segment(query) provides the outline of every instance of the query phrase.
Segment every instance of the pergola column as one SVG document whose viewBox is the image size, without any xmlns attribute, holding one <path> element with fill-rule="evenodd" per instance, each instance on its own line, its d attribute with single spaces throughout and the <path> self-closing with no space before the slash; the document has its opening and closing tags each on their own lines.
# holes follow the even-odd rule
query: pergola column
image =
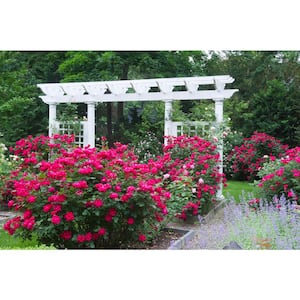
<svg viewBox="0 0 300 300">
<path fill-rule="evenodd" d="M 57 103 L 54 102 L 50 102 L 49 105 L 49 128 L 48 130 L 50 138 L 56 131 L 56 116 L 57 112 L 56 109 Z"/>
<path fill-rule="evenodd" d="M 165 104 L 165 110 L 164 127 L 164 136 L 171 136 L 172 134 L 172 100 L 164 100 Z M 165 137 L 164 141 L 165 145 L 167 143 L 167 139 Z"/>
<path fill-rule="evenodd" d="M 215 103 L 215 110 L 216 126 L 217 128 L 216 129 L 219 134 L 218 146 L 217 147 L 220 157 L 220 161 L 218 165 L 219 171 L 219 173 L 223 173 L 223 137 L 220 138 L 220 134 L 221 134 L 220 130 L 222 129 L 221 123 L 223 122 L 223 105 L 224 99 L 220 99 L 222 98 L 218 99 L 213 99 Z M 219 189 L 217 193 L 217 197 L 220 201 L 223 197 L 223 186 L 222 181 L 219 185 Z"/>
<path fill-rule="evenodd" d="M 224 99 L 213 99 L 215 103 L 215 112 L 216 122 L 218 123 L 222 123 L 223 121 L 223 105 Z"/>
<path fill-rule="evenodd" d="M 90 102 L 88 103 L 87 104 L 87 126 L 88 134 L 87 145 L 90 145 L 90 147 L 95 147 L 95 102 Z"/>
</svg>

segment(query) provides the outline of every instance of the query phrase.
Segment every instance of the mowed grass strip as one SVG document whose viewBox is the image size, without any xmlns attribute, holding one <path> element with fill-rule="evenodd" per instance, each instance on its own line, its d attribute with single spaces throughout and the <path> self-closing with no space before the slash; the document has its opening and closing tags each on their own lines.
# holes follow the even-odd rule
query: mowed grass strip
<svg viewBox="0 0 300 300">
<path fill-rule="evenodd" d="M 224 187 L 223 190 L 223 194 L 226 198 L 233 197 L 234 197 L 235 201 L 238 202 L 240 201 L 240 197 L 244 194 L 247 195 L 250 193 L 251 195 L 252 193 L 254 197 L 257 192 L 257 187 L 252 183 L 251 183 L 244 181 L 238 181 L 228 180 L 227 183 L 227 187 Z"/>
</svg>

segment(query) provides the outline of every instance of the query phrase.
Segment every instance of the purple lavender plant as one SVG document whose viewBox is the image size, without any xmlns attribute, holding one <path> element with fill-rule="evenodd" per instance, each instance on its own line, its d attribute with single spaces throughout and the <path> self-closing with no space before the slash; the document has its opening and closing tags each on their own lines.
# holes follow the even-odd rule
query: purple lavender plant
<svg viewBox="0 0 300 300">
<path fill-rule="evenodd" d="M 278 249 L 283 250 L 300 249 L 300 215 L 295 209 L 294 204 L 289 202 L 284 195 L 274 198 L 272 202 L 268 202 L 261 199 L 258 208 L 255 210 L 248 205 L 248 200 L 244 195 L 242 200 L 238 205 L 231 198 L 223 211 L 223 218 L 211 224 L 201 225 L 198 234 L 199 242 L 196 249 L 221 249 L 231 241 L 235 241 L 244 249 L 252 250 L 259 249 Z"/>
</svg>

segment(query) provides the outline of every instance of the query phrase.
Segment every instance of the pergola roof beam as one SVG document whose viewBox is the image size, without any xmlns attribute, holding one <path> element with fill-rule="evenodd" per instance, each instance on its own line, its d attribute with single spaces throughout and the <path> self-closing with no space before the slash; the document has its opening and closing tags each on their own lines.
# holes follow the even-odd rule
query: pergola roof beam
<svg viewBox="0 0 300 300">
<path fill-rule="evenodd" d="M 54 101 L 58 103 L 75 102 L 75 103 L 82 102 L 88 103 L 89 102 L 135 101 L 142 101 L 177 100 L 190 100 L 213 99 L 223 99 L 230 98 L 237 89 L 225 89 L 225 84 L 234 82 L 234 79 L 228 75 L 221 75 L 219 76 L 187 77 L 175 78 L 161 78 L 153 79 L 131 80 L 88 82 L 58 83 L 38 84 L 38 87 L 43 91 L 45 95 L 41 97 L 44 102 L 49 103 Z M 199 86 L 204 85 L 210 85 L 214 85 L 215 89 L 211 90 L 199 90 Z M 185 91 L 174 91 L 174 87 L 180 87 L 184 87 Z M 149 91 L 152 88 L 159 88 L 158 92 Z"/>
<path fill-rule="evenodd" d="M 237 89 L 228 89 L 220 93 L 214 90 L 208 91 L 198 91 L 192 93 L 188 91 L 181 91 L 165 93 L 163 92 L 153 92 L 142 94 L 135 93 L 119 94 L 104 94 L 100 97 L 99 95 L 78 95 L 50 96 L 40 96 L 41 99 L 46 103 L 54 102 L 59 103 L 74 103 L 105 102 L 115 102 L 120 101 L 124 102 L 133 101 L 151 101 L 176 100 L 193 100 L 216 99 L 226 99 L 230 98 L 234 93 L 238 91 Z"/>
</svg>

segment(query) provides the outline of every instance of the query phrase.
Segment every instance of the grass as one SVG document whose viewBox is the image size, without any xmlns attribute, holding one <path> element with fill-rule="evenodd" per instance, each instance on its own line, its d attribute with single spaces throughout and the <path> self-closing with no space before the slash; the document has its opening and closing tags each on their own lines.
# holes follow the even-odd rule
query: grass
<svg viewBox="0 0 300 300">
<path fill-rule="evenodd" d="M 35 239 L 31 240 L 24 240 L 20 238 L 14 236 L 10 236 L 7 232 L 0 228 L 0 250 L 39 250 L 54 249 L 56 248 L 49 247 L 42 245 L 39 246 L 37 241 Z"/>
<path fill-rule="evenodd" d="M 240 200 L 243 194 L 249 195 L 247 194 L 251 193 L 254 197 L 257 193 L 257 188 L 251 183 L 243 181 L 239 181 L 229 180 L 227 182 L 227 187 L 226 187 L 223 189 L 223 193 L 225 197 L 229 198 L 233 197 L 237 203 L 241 201 Z"/>
</svg>

